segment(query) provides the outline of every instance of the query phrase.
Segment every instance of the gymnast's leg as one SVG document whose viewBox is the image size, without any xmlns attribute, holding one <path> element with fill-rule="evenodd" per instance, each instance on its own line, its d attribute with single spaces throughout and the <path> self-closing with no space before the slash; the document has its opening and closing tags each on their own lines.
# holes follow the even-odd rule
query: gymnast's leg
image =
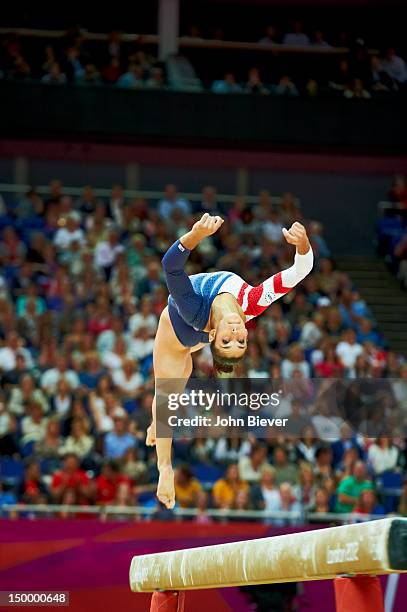
<svg viewBox="0 0 407 612">
<path fill-rule="evenodd" d="M 166 381 L 171 380 L 171 392 L 182 393 L 192 371 L 192 360 L 190 349 L 182 346 L 176 337 L 170 321 L 167 309 L 161 315 L 154 346 L 153 357 L 154 374 L 157 394 L 157 380 L 161 386 Z M 158 499 L 168 508 L 172 508 L 175 504 L 174 475 L 172 467 L 172 438 L 156 437 L 156 394 L 153 401 L 152 412 L 153 420 L 147 432 L 146 444 L 150 446 L 156 444 L 158 470 L 160 475 L 157 492 Z"/>
</svg>

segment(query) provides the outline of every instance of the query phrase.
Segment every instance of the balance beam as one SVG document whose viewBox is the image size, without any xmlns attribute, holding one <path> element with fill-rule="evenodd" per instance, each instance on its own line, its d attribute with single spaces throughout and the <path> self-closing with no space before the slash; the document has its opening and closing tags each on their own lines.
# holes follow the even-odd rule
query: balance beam
<svg viewBox="0 0 407 612">
<path fill-rule="evenodd" d="M 388 518 L 379 520 L 271 537 L 204 547 L 136 556 L 132 560 L 130 570 L 130 587 L 133 592 L 171 591 L 227 587 L 273 583 L 298 582 L 313 580 L 333 579 L 341 575 L 374 575 L 407 572 L 407 518 Z"/>
</svg>

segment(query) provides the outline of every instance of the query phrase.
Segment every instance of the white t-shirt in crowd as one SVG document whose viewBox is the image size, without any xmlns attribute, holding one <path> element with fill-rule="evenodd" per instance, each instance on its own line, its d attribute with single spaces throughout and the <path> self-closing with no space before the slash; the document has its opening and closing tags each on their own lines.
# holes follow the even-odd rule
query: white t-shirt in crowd
<svg viewBox="0 0 407 612">
<path fill-rule="evenodd" d="M 120 244 L 112 245 L 107 240 L 102 242 L 98 243 L 95 249 L 94 258 L 95 266 L 104 268 L 109 267 L 113 265 L 118 254 L 122 253 L 124 251 L 124 247 Z"/>
<path fill-rule="evenodd" d="M 394 446 L 387 448 L 382 449 L 378 444 L 372 444 L 368 450 L 368 461 L 377 475 L 381 473 L 388 470 L 392 470 L 396 467 L 399 453 L 398 449 Z"/>
<path fill-rule="evenodd" d="M 71 232 L 66 228 L 60 228 L 56 233 L 54 238 L 54 242 L 55 246 L 61 249 L 68 249 L 73 242 L 77 242 L 81 245 L 85 244 L 85 236 L 83 231 L 80 227 Z"/>
<path fill-rule="evenodd" d="M 357 357 L 363 353 L 363 346 L 357 343 L 351 344 L 345 341 L 340 341 L 336 348 L 336 352 L 342 363 L 346 368 L 353 368 L 355 364 Z"/>
<path fill-rule="evenodd" d="M 137 372 L 135 373 L 129 378 L 126 377 L 122 369 L 116 369 L 113 373 L 112 379 L 114 384 L 129 393 L 135 393 L 143 384 L 143 379 L 141 375 Z"/>
</svg>

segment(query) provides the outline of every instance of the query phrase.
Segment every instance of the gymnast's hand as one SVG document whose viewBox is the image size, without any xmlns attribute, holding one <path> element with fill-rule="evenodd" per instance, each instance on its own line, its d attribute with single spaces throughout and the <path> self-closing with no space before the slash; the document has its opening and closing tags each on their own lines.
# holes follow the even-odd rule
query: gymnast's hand
<svg viewBox="0 0 407 612">
<path fill-rule="evenodd" d="M 224 221 L 220 216 L 212 216 L 208 214 L 210 213 L 205 213 L 200 220 L 195 223 L 192 228 L 192 231 L 195 235 L 197 239 L 201 240 L 215 233 L 222 225 Z"/>
<path fill-rule="evenodd" d="M 211 216 L 207 213 L 205 213 L 200 220 L 195 223 L 190 231 L 180 238 L 180 243 L 186 248 L 190 250 L 194 249 L 202 240 L 216 232 L 222 225 L 224 221 L 220 216 Z"/>
<path fill-rule="evenodd" d="M 294 222 L 289 230 L 285 228 L 282 229 L 283 234 L 287 242 L 297 247 L 298 254 L 305 254 L 310 250 L 310 245 L 306 230 L 304 226 L 298 222 Z"/>
</svg>

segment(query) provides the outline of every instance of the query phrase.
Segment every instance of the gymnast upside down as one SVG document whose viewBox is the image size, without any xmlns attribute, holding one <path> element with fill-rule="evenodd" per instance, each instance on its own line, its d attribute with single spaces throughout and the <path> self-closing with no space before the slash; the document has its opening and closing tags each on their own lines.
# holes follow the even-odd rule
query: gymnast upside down
<svg viewBox="0 0 407 612">
<path fill-rule="evenodd" d="M 153 365 L 157 391 L 157 379 L 180 379 L 182 387 L 179 392 L 183 391 L 192 371 L 192 354 L 210 343 L 215 368 L 222 370 L 232 369 L 245 355 L 248 332 L 244 323 L 261 314 L 271 304 L 289 291 L 309 274 L 313 266 L 313 252 L 304 227 L 296 221 L 289 230 L 283 228 L 283 235 L 288 243 L 297 246 L 294 264 L 289 268 L 272 276 L 256 287 L 252 287 L 236 274 L 224 271 L 187 275 L 184 268 L 190 252 L 203 240 L 217 231 L 223 223 L 222 217 L 205 214 L 193 226 L 191 230 L 174 243 L 163 257 L 162 263 L 169 294 L 168 306 L 162 311 L 154 344 Z M 157 498 L 168 508 L 173 508 L 175 503 L 174 478 L 171 456 L 172 438 L 156 438 L 156 398 L 154 398 L 152 409 L 152 423 L 147 431 L 146 445 L 151 446 L 156 445 L 159 476 Z"/>
</svg>

